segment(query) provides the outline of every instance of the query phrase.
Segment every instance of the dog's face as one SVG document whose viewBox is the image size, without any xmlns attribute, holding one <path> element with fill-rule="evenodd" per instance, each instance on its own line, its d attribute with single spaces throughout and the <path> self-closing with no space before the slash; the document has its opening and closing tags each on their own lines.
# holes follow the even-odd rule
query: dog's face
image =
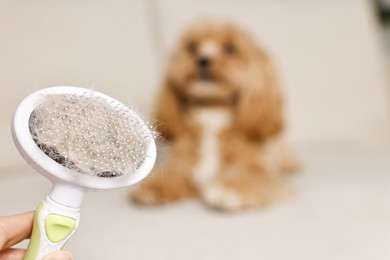
<svg viewBox="0 0 390 260">
<path fill-rule="evenodd" d="M 183 98 L 194 101 L 225 102 L 232 101 L 245 87 L 245 83 L 250 75 L 253 62 L 258 55 L 258 49 L 250 38 L 245 34 L 230 24 L 206 21 L 196 24 L 188 29 L 182 38 L 174 54 L 168 71 L 169 77 L 175 89 Z"/>
<path fill-rule="evenodd" d="M 198 22 L 186 30 L 169 63 L 165 79 L 156 108 L 156 118 L 160 121 L 165 123 L 158 130 L 166 137 L 172 139 L 185 131 L 183 123 L 187 109 L 182 109 L 194 105 L 226 105 L 232 108 L 235 128 L 253 140 L 263 140 L 267 137 L 281 132 L 283 128 L 282 111 L 282 102 L 281 93 L 271 60 L 263 49 L 257 46 L 249 36 L 229 23 L 209 21 Z"/>
</svg>

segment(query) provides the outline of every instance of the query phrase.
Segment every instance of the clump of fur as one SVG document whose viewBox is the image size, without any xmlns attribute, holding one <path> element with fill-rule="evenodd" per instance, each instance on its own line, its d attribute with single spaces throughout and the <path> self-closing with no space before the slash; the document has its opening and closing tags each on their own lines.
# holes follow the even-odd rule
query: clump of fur
<svg viewBox="0 0 390 260">
<path fill-rule="evenodd" d="M 92 91 L 81 96 L 65 94 L 51 95 L 44 97 L 44 101 L 32 112 L 29 123 L 31 136 L 42 151 L 55 161 L 70 169 L 86 175 L 101 177 L 115 177 L 134 172 L 144 161 L 150 139 L 148 125 L 138 118 L 135 113 L 120 103 L 115 104 L 109 103 L 101 97 L 94 96 Z"/>
</svg>

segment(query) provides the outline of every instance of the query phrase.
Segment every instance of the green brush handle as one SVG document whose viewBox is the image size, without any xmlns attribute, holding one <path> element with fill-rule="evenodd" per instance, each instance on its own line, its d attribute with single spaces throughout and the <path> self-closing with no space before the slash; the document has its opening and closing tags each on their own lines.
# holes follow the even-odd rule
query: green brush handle
<svg viewBox="0 0 390 260">
<path fill-rule="evenodd" d="M 79 209 L 70 208 L 59 204 L 47 197 L 38 207 L 35 212 L 33 229 L 31 239 L 24 257 L 23 260 L 39 260 L 52 252 L 57 251 L 62 249 L 64 245 L 75 231 L 79 223 Z"/>
</svg>

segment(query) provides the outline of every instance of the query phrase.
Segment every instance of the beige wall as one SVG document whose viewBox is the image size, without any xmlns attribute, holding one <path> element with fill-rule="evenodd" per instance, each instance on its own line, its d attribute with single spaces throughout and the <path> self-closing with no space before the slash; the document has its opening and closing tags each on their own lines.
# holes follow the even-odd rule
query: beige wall
<svg viewBox="0 0 390 260">
<path fill-rule="evenodd" d="M 21 160 L 12 142 L 9 127 L 13 112 L 20 100 L 34 90 L 55 85 L 74 85 L 94 88 L 128 103 L 134 103 L 144 114 L 149 115 L 158 84 L 166 55 L 173 47 L 179 33 L 187 23 L 198 17 L 213 16 L 231 19 L 244 27 L 271 51 L 278 65 L 288 98 L 289 137 L 296 145 L 325 143 L 355 145 L 380 143 L 388 139 L 389 89 L 386 78 L 380 39 L 372 13 L 366 1 L 311 1 L 307 0 L 279 1 L 264 0 L 260 1 L 204 1 L 154 0 L 111 1 L 107 0 L 59 1 L 46 0 L 28 1 L 12 1 L 0 0 L 0 87 L 2 91 L 0 97 L 0 166 L 19 164 Z"/>
<path fill-rule="evenodd" d="M 273 55 L 279 67 L 282 81 L 287 93 L 288 103 L 287 111 L 290 128 L 289 135 L 291 140 L 297 143 L 331 143 L 335 144 L 380 143 L 385 136 L 389 136 L 388 126 L 390 89 L 385 73 L 383 52 L 375 18 L 368 1 L 343 0 L 319 1 L 306 0 L 284 1 L 265 0 L 261 1 L 228 1 L 209 1 L 203 0 L 196 1 L 159 0 L 162 11 L 164 42 L 171 47 L 183 25 L 199 17 L 211 15 L 230 19 L 240 24 L 255 36 Z"/>
<path fill-rule="evenodd" d="M 93 87 L 97 90 L 110 94 L 124 102 L 133 103 L 148 112 L 150 101 L 154 92 L 153 87 L 157 86 L 157 65 L 149 31 L 144 1 L 71 1 L 53 1 L 49 0 L 29 1 L 6 1 L 0 0 L 1 5 L 0 10 L 0 84 L 2 92 L 0 96 L 0 132 L 1 136 L 0 159 L 0 165 L 17 163 L 21 160 L 12 142 L 9 127 L 13 112 L 19 101 L 25 96 L 37 89 L 55 85 L 71 85 L 87 87 Z"/>
</svg>

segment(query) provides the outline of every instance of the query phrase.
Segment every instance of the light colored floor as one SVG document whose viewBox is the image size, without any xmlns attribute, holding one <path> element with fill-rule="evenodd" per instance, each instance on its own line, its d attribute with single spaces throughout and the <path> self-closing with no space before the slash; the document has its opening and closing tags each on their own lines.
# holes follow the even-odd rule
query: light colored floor
<svg viewBox="0 0 390 260">
<path fill-rule="evenodd" d="M 305 165 L 303 172 L 289 180 L 298 193 L 295 197 L 263 210 L 254 210 L 233 214 L 227 214 L 210 210 L 197 201 L 189 201 L 164 207 L 140 208 L 127 201 L 125 190 L 121 190 L 96 193 L 89 193 L 82 208 L 82 218 L 80 228 L 66 247 L 78 259 L 150 259 L 154 260 L 213 259 L 228 259 L 307 260 L 365 260 L 370 259 L 381 260 L 390 259 L 390 151 L 345 149 L 333 148 L 303 149 L 300 153 Z M 11 214 L 31 209 L 46 195 L 50 188 L 50 183 L 27 166 L 18 168 L 1 169 L 1 173 L 7 172 L 12 174 L 0 174 L 0 215 Z"/>
</svg>

